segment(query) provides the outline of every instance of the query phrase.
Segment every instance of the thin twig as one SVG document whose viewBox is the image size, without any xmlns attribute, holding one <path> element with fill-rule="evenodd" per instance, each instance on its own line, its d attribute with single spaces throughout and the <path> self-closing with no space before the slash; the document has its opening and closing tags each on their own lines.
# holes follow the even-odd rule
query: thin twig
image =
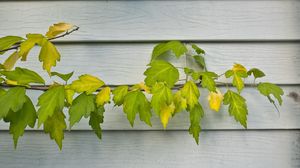
<svg viewBox="0 0 300 168">
<path fill-rule="evenodd" d="M 60 38 L 61 38 L 70 34 L 74 32 L 75 31 L 79 30 L 79 27 L 75 26 L 75 28 L 70 31 L 68 31 L 61 35 L 51 38 L 47 39 L 50 41 Z M 15 50 L 19 48 L 21 43 L 22 42 L 19 42 L 17 43 L 13 46 L 7 49 L 1 50 L 0 49 L 0 53 L 3 52 L 5 52 L 11 50 Z"/>
<path fill-rule="evenodd" d="M 30 85 L 26 87 L 26 89 L 31 90 L 37 90 L 44 91 L 48 90 L 51 85 Z M 113 84 L 108 84 L 103 86 L 96 90 L 99 91 L 104 87 L 106 87 L 115 88 L 119 86 L 123 86 L 125 85 L 129 87 L 135 86 L 132 84 L 117 84 L 119 85 Z M 232 83 L 217 82 L 215 83 L 219 86 L 227 86 L 225 87 L 233 86 Z M 179 90 L 185 85 L 183 84 L 175 84 L 172 88 L 172 90 Z M 0 83 L 0 87 L 7 88 L 15 87 L 19 85 L 10 85 L 2 83 L 1 85 Z M 255 87 L 253 85 L 253 84 L 245 84 L 245 86 Z M 201 81 L 198 83 L 195 84 L 199 87 L 201 87 Z M 25 87 L 24 85 L 23 87 Z"/>
</svg>

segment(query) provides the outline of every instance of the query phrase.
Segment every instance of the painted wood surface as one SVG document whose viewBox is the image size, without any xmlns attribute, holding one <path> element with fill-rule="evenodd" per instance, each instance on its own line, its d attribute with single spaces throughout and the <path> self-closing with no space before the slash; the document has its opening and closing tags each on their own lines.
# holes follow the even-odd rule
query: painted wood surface
<svg viewBox="0 0 300 168">
<path fill-rule="evenodd" d="M 287 95 L 292 92 L 300 95 L 300 86 L 283 86 L 284 90 L 286 94 L 283 98 L 284 106 L 279 107 L 280 113 L 277 112 L 274 106 L 270 103 L 266 97 L 261 96 L 255 88 L 246 88 L 242 94 L 246 98 L 249 111 L 248 120 L 248 129 L 300 129 L 300 100 L 289 97 Z M 127 120 L 126 116 L 123 112 L 121 107 L 114 107 L 112 104 L 105 107 L 106 109 L 103 127 L 104 130 L 163 130 L 163 128 L 159 118 L 154 113 L 152 120 L 152 128 L 139 121 L 138 115 L 136 118 L 135 126 L 132 128 Z M 207 91 L 201 88 L 201 96 L 200 101 L 205 111 L 205 116 L 201 123 L 204 130 L 217 130 L 240 129 L 245 130 L 233 118 L 229 116 L 226 105 L 225 107 L 224 105 L 218 113 L 211 111 L 208 106 L 207 99 Z M 187 130 L 189 127 L 189 116 L 187 112 L 182 112 L 171 119 L 167 129 L 170 130 Z M 71 129 L 76 130 L 89 130 L 91 129 L 86 119 L 82 119 L 80 123 L 77 124 Z M 28 95 L 31 97 L 35 104 L 37 104 L 37 99 L 41 92 L 39 91 L 27 91 Z M 0 129 L 4 130 L 8 130 L 8 125 L 2 122 L 0 123 Z M 68 111 L 66 109 L 64 114 L 68 115 Z M 226 88 L 220 89 L 225 93 Z"/>
<path fill-rule="evenodd" d="M 134 168 L 180 168 L 205 167 L 222 168 L 226 167 L 233 168 L 264 168 L 268 167 L 277 168 L 298 168 L 300 165 L 300 131 L 205 131 L 201 133 L 200 142 L 198 147 L 194 141 L 186 131 L 106 131 L 103 134 L 103 141 L 99 142 L 94 134 L 88 130 L 84 132 L 76 132 L 66 133 L 63 150 L 59 151 L 54 141 L 49 140 L 49 137 L 41 132 L 27 132 L 21 139 L 17 150 L 14 150 L 11 138 L 7 133 L 1 131 L 0 152 L 0 160 L 1 164 L 8 168 L 38 167 L 49 168 L 57 167 L 64 168 L 98 167 L 119 168 L 127 167 Z"/>
<path fill-rule="evenodd" d="M 257 1 L 199 1 L 187 1 L 183 0 L 175 1 L 137 1 L 132 1 L 36 1 L 20 1 L 16 2 L 5 1 L 1 2 L 0 19 L 0 36 L 13 34 L 20 35 L 30 32 L 37 32 L 44 33 L 47 29 L 50 23 L 55 23 L 59 21 L 66 21 L 76 24 L 81 27 L 80 33 L 61 40 L 86 40 L 109 41 L 144 40 L 142 41 L 175 39 L 184 40 L 281 40 L 300 40 L 300 1 L 275 1 L 271 0 Z"/>
<path fill-rule="evenodd" d="M 49 140 L 49 136 L 39 131 L 26 131 L 24 137 L 20 138 L 18 149 L 14 151 L 12 138 L 7 130 L 8 124 L 0 123 L 0 163 L 8 168 L 29 167 L 39 168 L 66 167 L 99 167 L 164 168 L 190 167 L 267 168 L 295 168 L 300 167 L 300 104 L 299 100 L 300 88 L 300 0 L 270 0 L 258 1 L 226 0 L 196 0 L 140 1 L 136 0 L 106 1 L 0 1 L 0 36 L 9 35 L 23 35 L 29 32 L 45 33 L 49 25 L 61 21 L 71 22 L 80 26 L 80 31 L 58 41 L 57 45 L 62 55 L 62 60 L 54 70 L 62 72 L 76 71 L 73 79 L 80 74 L 87 73 L 99 76 L 109 84 L 130 84 L 140 82 L 144 79 L 143 73 L 150 58 L 152 49 L 156 42 L 173 39 L 198 42 L 201 47 L 207 51 L 206 61 L 210 70 L 222 73 L 235 62 L 245 64 L 247 68 L 256 67 L 262 69 L 268 76 L 263 80 L 281 84 L 285 92 L 283 99 L 284 103 L 278 114 L 272 105 L 253 88 L 247 87 L 243 94 L 246 98 L 249 110 L 248 123 L 249 130 L 245 130 L 229 115 L 225 107 L 218 113 L 210 111 L 206 102 L 207 92 L 201 89 L 201 101 L 205 110 L 205 116 L 201 124 L 204 130 L 201 134 L 199 147 L 187 131 L 189 124 L 188 114 L 183 112 L 171 120 L 167 131 L 163 131 L 160 121 L 156 116 L 152 118 L 153 128 L 148 127 L 137 119 L 134 128 L 131 128 L 121 108 L 115 108 L 109 105 L 105 113 L 103 141 L 99 142 L 89 127 L 87 119 L 74 126 L 74 131 L 66 132 L 63 151 L 59 151 L 54 141 Z M 41 65 L 37 60 L 38 51 L 35 47 L 26 64 L 20 62 L 18 65 L 27 67 L 42 73 L 48 83 L 52 83 L 45 72 L 41 71 Z M 39 91 L 26 91 L 36 104 Z M 186 65 L 185 59 L 171 60 L 177 67 Z M 288 97 L 291 92 L 295 97 Z"/>
<path fill-rule="evenodd" d="M 107 44 L 99 43 L 82 43 L 78 44 L 58 44 L 57 46 L 62 56 L 61 62 L 52 70 L 67 73 L 75 70 L 74 76 L 71 80 L 75 79 L 80 75 L 86 73 L 94 75 L 99 77 L 109 84 L 130 84 L 142 82 L 144 78 L 143 73 L 146 69 L 151 57 L 152 50 L 156 43 L 111 43 Z M 262 80 L 280 84 L 300 84 L 300 43 L 196 43 L 207 52 L 206 59 L 207 65 L 209 70 L 214 71 L 221 74 L 232 67 L 233 63 L 237 62 L 242 64 L 249 68 L 255 67 L 259 68 L 265 72 L 267 76 Z M 51 82 L 46 72 L 42 70 L 42 64 L 38 61 L 39 47 L 36 47 L 29 56 L 27 62 L 22 62 L 16 65 L 27 67 L 41 73 L 46 80 L 47 78 L 47 84 Z M 178 60 L 174 59 L 170 60 L 177 66 L 182 67 L 186 65 L 185 57 Z M 196 67 L 189 60 L 187 66 Z M 253 79 L 251 78 L 247 83 L 253 83 Z M 6 58 L 1 56 L 0 61 Z M 186 77 L 180 76 L 184 79 Z"/>
</svg>

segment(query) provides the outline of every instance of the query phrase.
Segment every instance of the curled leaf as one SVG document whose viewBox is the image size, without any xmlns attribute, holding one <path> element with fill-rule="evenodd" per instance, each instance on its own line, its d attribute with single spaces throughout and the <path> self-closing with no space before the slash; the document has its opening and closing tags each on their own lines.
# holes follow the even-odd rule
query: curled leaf
<svg viewBox="0 0 300 168">
<path fill-rule="evenodd" d="M 75 26 L 73 25 L 68 23 L 60 22 L 61 23 L 54 24 L 51 26 L 49 28 L 48 32 L 46 33 L 46 37 L 51 38 L 55 37 L 60 34 L 69 30 Z"/>
</svg>

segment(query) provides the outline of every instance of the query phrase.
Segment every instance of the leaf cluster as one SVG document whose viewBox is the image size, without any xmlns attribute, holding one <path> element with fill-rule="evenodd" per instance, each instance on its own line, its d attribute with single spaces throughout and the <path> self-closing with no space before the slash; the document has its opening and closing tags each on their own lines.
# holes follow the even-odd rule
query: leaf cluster
<svg viewBox="0 0 300 168">
<path fill-rule="evenodd" d="M 253 76 L 254 80 L 254 85 L 260 94 L 266 97 L 277 108 L 276 104 L 282 105 L 283 90 L 277 85 L 267 82 L 255 83 L 255 79 L 264 77 L 265 73 L 257 68 L 248 69 L 240 64 L 234 64 L 232 68 L 219 75 L 214 72 L 208 70 L 205 61 L 205 51 L 195 44 L 183 43 L 179 41 L 160 43 L 154 47 L 151 59 L 144 73 L 145 77 L 143 82 L 133 85 L 122 85 L 115 87 L 110 87 L 101 79 L 93 75 L 83 74 L 68 84 L 73 75 L 73 71 L 66 74 L 52 71 L 52 67 L 56 65 L 61 57 L 59 52 L 51 40 L 62 37 L 76 26 L 66 23 L 59 23 L 51 26 L 46 34 L 27 34 L 26 38 L 14 36 L 7 36 L 0 39 L 0 55 L 4 54 L 17 46 L 16 51 L 10 54 L 0 67 L 0 79 L 1 83 L 0 94 L 0 119 L 10 124 L 9 128 L 16 148 L 19 137 L 22 136 L 27 126 L 33 128 L 36 122 L 38 127 L 43 126 L 44 132 L 49 134 L 50 138 L 54 140 L 61 150 L 65 129 L 70 129 L 83 118 L 87 118 L 92 129 L 100 140 L 102 136 L 101 125 L 104 121 L 105 106 L 111 102 L 122 108 L 132 128 L 137 117 L 148 126 L 152 126 L 151 120 L 153 113 L 160 118 L 163 128 L 166 129 L 171 118 L 181 112 L 185 112 L 189 115 L 190 121 L 189 132 L 198 144 L 201 130 L 201 122 L 207 110 L 203 108 L 199 100 L 202 95 L 199 88 L 206 89 L 209 93 L 207 101 L 211 110 L 218 112 L 222 105 L 227 106 L 229 115 L 231 116 L 244 127 L 247 128 L 247 117 L 248 113 L 247 102 L 242 93 L 245 86 L 245 79 Z M 42 67 L 51 77 L 55 76 L 63 80 L 63 84 L 55 81 L 39 96 L 36 107 L 26 94 L 26 90 L 37 84 L 45 85 L 45 80 L 37 73 L 29 69 L 18 67 L 14 67 L 18 60 L 25 61 L 34 45 L 40 47 L 38 58 L 42 63 Z M 176 67 L 165 58 L 170 57 L 178 58 L 183 57 L 190 58 L 197 66 Z M 225 83 L 221 81 L 223 75 L 233 83 Z M 219 83 L 226 86 L 226 91 L 222 94 Z M 181 75 L 185 75 L 185 79 L 180 79 Z M 180 69 L 184 69 L 184 74 L 180 71 Z M 66 120 L 66 111 L 69 115 Z M 230 84 L 235 88 L 229 87 Z"/>
</svg>

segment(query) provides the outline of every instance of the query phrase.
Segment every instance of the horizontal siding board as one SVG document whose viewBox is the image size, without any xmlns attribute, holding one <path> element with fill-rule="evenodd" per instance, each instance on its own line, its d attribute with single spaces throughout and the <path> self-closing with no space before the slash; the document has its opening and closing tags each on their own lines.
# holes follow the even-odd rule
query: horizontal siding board
<svg viewBox="0 0 300 168">
<path fill-rule="evenodd" d="M 84 44 L 56 44 L 62 56 L 61 61 L 53 70 L 68 73 L 66 72 L 76 71 L 72 79 L 76 79 L 78 75 L 86 73 L 95 75 L 101 77 L 107 84 L 130 84 L 142 82 L 144 78 L 143 73 L 151 57 L 151 53 L 155 43 L 117 43 L 101 44 L 97 43 Z M 209 70 L 222 74 L 236 62 L 244 65 L 248 68 L 257 67 L 264 71 L 268 75 L 262 79 L 268 81 L 279 84 L 300 84 L 300 43 L 196 43 L 207 52 L 206 59 L 207 65 Z M 27 62 L 22 62 L 17 65 L 27 67 L 41 73 L 49 84 L 51 81 L 46 72 L 42 70 L 41 65 L 38 61 L 39 48 L 37 46 L 29 56 Z M 170 59 L 176 66 L 185 66 L 185 58 L 178 60 Z M 248 82 L 246 83 L 253 83 L 252 77 Z M 192 63 L 187 66 L 196 67 Z M 2 61 L 6 58 L 2 56 L 0 59 Z"/>
<path fill-rule="evenodd" d="M 75 33 L 69 37 L 62 39 L 67 40 L 81 41 L 84 40 L 108 41 L 139 40 L 166 40 L 170 39 L 191 40 L 300 40 L 300 1 L 275 1 L 271 0 L 259 1 L 183 1 L 76 1 L 72 2 L 66 1 L 31 1 L 29 6 L 27 1 L 4 1 L 0 2 L 1 9 L 0 14 L 0 36 L 9 35 L 23 35 L 29 32 L 37 32 L 44 33 L 50 24 L 62 21 L 71 22 L 81 27 L 80 31 Z"/>
<path fill-rule="evenodd" d="M 299 95 L 300 93 L 300 86 L 287 86 L 283 87 L 285 94 L 283 97 L 283 105 L 279 107 L 280 113 L 277 112 L 273 105 L 269 102 L 267 98 L 262 96 L 253 88 L 245 88 L 242 94 L 247 100 L 248 110 L 249 108 L 248 123 L 248 129 L 300 129 L 300 102 L 293 99 L 287 96 L 291 91 Z M 163 130 L 163 128 L 158 117 L 154 114 L 152 118 L 152 127 L 150 127 L 140 121 L 137 115 L 134 127 L 132 128 L 127 120 L 126 116 L 123 112 L 121 107 L 113 107 L 112 103 L 111 105 L 106 106 L 106 111 L 104 115 L 104 123 L 101 127 L 105 130 Z M 201 96 L 200 101 L 205 111 L 205 116 L 201 124 L 203 129 L 208 130 L 223 130 L 238 129 L 244 130 L 244 128 L 231 117 L 229 115 L 225 106 L 221 108 L 220 112 L 217 113 L 210 110 L 207 101 L 207 91 L 201 89 Z M 171 119 L 167 129 L 172 130 L 187 130 L 189 127 L 189 118 L 188 113 L 182 112 Z M 87 119 L 83 119 L 72 128 L 74 130 L 91 130 Z M 36 105 L 37 99 L 41 92 L 39 91 L 28 91 L 28 94 L 32 99 Z M 7 130 L 9 125 L 1 121 L 0 126 L 0 130 Z M 226 88 L 222 87 L 221 90 L 224 94 Z M 67 109 L 64 114 L 68 114 Z"/>
<path fill-rule="evenodd" d="M 205 131 L 201 133 L 200 142 L 198 147 L 188 132 L 178 131 L 127 131 L 123 132 L 115 131 L 107 131 L 103 133 L 103 139 L 100 144 L 94 133 L 90 132 L 76 132 L 66 133 L 62 151 L 59 151 L 54 141 L 51 141 L 48 136 L 40 132 L 25 132 L 24 136 L 19 141 L 18 149 L 14 151 L 11 136 L 6 132 L 1 132 L 0 151 L 0 162 L 7 168 L 17 168 L 30 167 L 35 168 L 70 167 L 74 168 L 85 167 L 109 167 L 116 168 L 120 167 L 143 168 L 176 168 L 183 167 L 187 168 L 198 167 L 208 167 L 221 168 L 225 167 L 236 168 L 263 168 L 267 167 L 278 168 L 298 168 L 300 165 L 300 131 Z"/>
</svg>

